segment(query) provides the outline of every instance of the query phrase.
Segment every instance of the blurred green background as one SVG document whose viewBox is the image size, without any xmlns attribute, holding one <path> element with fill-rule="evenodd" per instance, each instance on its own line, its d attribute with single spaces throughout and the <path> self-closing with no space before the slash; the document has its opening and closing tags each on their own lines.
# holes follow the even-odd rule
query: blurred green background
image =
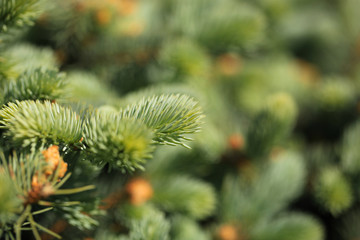
<svg viewBox="0 0 360 240">
<path fill-rule="evenodd" d="M 99 107 L 103 112 L 113 111 L 145 96 L 164 93 L 184 93 L 198 100 L 206 115 L 201 132 L 195 135 L 190 149 L 165 146 L 157 150 L 143 171 L 125 177 L 113 172 L 108 176 L 103 173 L 97 173 L 99 196 L 105 197 L 127 186 L 127 182 L 134 178 L 145 179 L 155 194 L 140 206 L 120 201 L 109 212 L 98 219 L 99 225 L 90 231 L 69 226 L 59 232 L 66 239 L 166 239 L 189 240 L 213 239 L 228 240 L 354 240 L 360 238 L 360 104 L 360 0 L 150 0 L 67 0 L 33 1 L 16 22 L 0 22 L 3 31 L 0 40 L 0 82 L 18 78 L 24 70 L 38 68 L 59 69 L 66 74 L 67 86 L 57 86 L 66 89 L 67 97 L 60 102 L 74 106 L 79 103 Z M 54 215 L 41 221 L 54 224 L 58 217 Z M 24 28 L 28 17 L 35 20 L 32 25 Z M 82 181 L 90 181 L 94 176 L 84 174 Z M 16 1 L 23 7 L 26 1 Z M 8 1 L 2 0 L 2 9 Z"/>
</svg>

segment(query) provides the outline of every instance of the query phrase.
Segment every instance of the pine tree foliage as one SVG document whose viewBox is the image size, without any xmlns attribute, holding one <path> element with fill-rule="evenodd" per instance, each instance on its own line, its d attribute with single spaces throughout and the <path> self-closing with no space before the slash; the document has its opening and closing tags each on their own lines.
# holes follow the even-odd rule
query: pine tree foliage
<svg viewBox="0 0 360 240">
<path fill-rule="evenodd" d="M 250 5 L 244 2 L 228 1 L 224 5 L 222 1 L 213 1 L 209 4 L 207 1 L 199 0 L 194 1 L 174 1 L 172 16 L 171 14 L 170 28 L 177 32 L 181 32 L 194 38 L 207 47 L 217 50 L 221 49 L 226 49 L 231 47 L 244 48 L 248 48 L 256 45 L 263 36 L 264 30 L 266 23 L 262 14 Z M 228 15 L 224 18 L 224 12 Z"/>
<path fill-rule="evenodd" d="M 191 140 L 184 135 L 193 133 L 199 130 L 201 116 L 201 111 L 194 100 L 184 95 L 163 95 L 146 98 L 134 105 L 130 105 L 116 113 L 105 114 L 105 118 L 100 112 L 96 114 L 85 124 L 85 135 L 84 142 L 87 147 L 87 152 L 95 154 L 93 161 L 101 165 L 107 163 L 111 166 L 126 170 L 133 171 L 138 168 L 142 168 L 143 162 L 151 157 L 151 153 L 153 149 L 152 143 L 160 144 L 181 145 L 186 146 L 183 140 Z M 114 146 L 109 148 L 109 144 Z"/>
<path fill-rule="evenodd" d="M 138 119 L 150 128 L 154 129 L 155 135 L 154 141 L 161 144 L 180 145 L 186 146 L 184 142 L 186 140 L 191 140 L 185 135 L 187 134 L 197 132 L 199 128 L 201 121 L 200 121 L 203 116 L 197 102 L 185 95 L 161 95 L 142 100 L 138 104 L 126 107 L 126 108 L 120 111 L 120 116 Z M 151 109 L 157 109 L 155 111 Z"/>
<path fill-rule="evenodd" d="M 270 223 L 262 225 L 257 229 L 255 231 L 253 239 L 260 240 L 260 239 L 273 240 L 277 239 L 279 240 L 286 239 L 303 240 L 301 239 L 318 240 L 323 239 L 323 231 L 318 222 L 314 219 L 305 215 L 300 214 L 296 213 L 292 213 L 285 216 L 281 216 L 274 220 Z"/>
<path fill-rule="evenodd" d="M 60 143 L 68 145 L 79 143 L 82 136 L 82 123 L 77 114 L 68 108 L 65 108 L 56 103 L 52 103 L 48 101 L 42 102 L 38 101 L 30 101 L 25 101 L 10 103 L 1 110 L 0 117 L 1 128 L 6 129 L 6 135 L 13 144 L 26 147 L 32 144 L 45 143 L 60 144 Z"/>
<path fill-rule="evenodd" d="M 99 78 L 95 75 L 88 72 L 82 71 L 71 71 L 66 73 L 66 80 L 68 89 L 72 89 L 72 95 L 68 96 L 68 100 L 72 102 L 79 102 L 77 101 L 89 103 L 95 106 L 101 106 L 102 104 L 106 104 L 110 102 L 118 101 L 115 92 L 110 89 L 110 87 L 104 87 Z M 98 89 L 98 91 L 94 92 L 93 89 Z M 131 101 L 132 104 L 135 101 Z"/>
<path fill-rule="evenodd" d="M 143 169 L 143 165 L 147 159 L 151 158 L 151 154 L 153 150 L 152 142 L 153 136 L 152 131 L 138 121 L 130 118 L 123 118 L 116 114 L 103 114 L 97 113 L 86 122 L 84 129 L 84 143 L 86 147 L 86 152 L 91 160 L 101 166 L 104 166 L 107 162 L 111 168 L 115 168 L 132 171 L 136 169 Z"/>
<path fill-rule="evenodd" d="M 286 206 L 289 202 L 298 196 L 302 190 L 304 185 L 305 176 L 304 161 L 302 157 L 295 153 L 283 153 L 276 157 L 263 176 L 260 177 L 254 188 L 254 200 L 259 201 L 260 206 L 256 211 L 262 210 L 261 216 L 270 216 Z M 283 190 L 287 188 L 287 192 Z"/>
<path fill-rule="evenodd" d="M 350 126 L 346 131 L 343 137 L 341 156 L 341 164 L 345 171 L 354 174 L 358 173 L 360 169 L 360 153 L 358 148 L 356 147 L 358 142 L 359 142 L 360 125 L 357 121 L 356 123 Z"/>
<path fill-rule="evenodd" d="M 165 65 L 166 68 L 174 69 L 175 73 L 181 76 L 185 75 L 196 76 L 203 76 L 209 72 L 210 66 L 209 59 L 207 55 L 205 50 L 198 45 L 192 42 L 185 39 L 177 39 L 166 43 L 165 43 L 159 54 L 159 61 L 161 65 Z"/>
<path fill-rule="evenodd" d="M 316 196 L 319 202 L 321 202 L 325 208 L 329 210 L 333 215 L 337 215 L 345 210 L 350 207 L 353 201 L 353 196 L 350 183 L 347 179 L 342 173 L 342 172 L 335 168 L 324 168 L 321 172 L 315 184 Z"/>
<path fill-rule="evenodd" d="M 237 177 L 228 175 L 223 184 L 219 210 L 221 221 L 225 223 L 232 222 L 238 223 L 243 230 L 245 235 L 255 239 L 260 239 L 270 237 L 272 233 L 265 233 L 262 237 L 260 229 L 265 226 L 269 226 L 269 230 L 274 230 L 274 239 L 281 238 L 282 234 L 280 230 L 276 231 L 272 225 L 274 222 L 278 213 L 285 210 L 287 205 L 300 194 L 304 183 L 305 171 L 303 159 L 295 153 L 283 153 L 272 162 L 264 172 L 262 176 L 260 176 L 251 184 L 246 180 L 242 180 Z M 322 228 L 315 222 L 311 222 L 304 220 L 304 224 L 311 229 L 317 229 L 313 235 L 309 229 L 309 239 L 322 239 Z M 301 235 L 304 230 L 301 225 L 294 224 L 294 231 L 299 233 L 299 239 L 306 239 L 306 234 L 301 238 Z M 285 218 L 283 222 L 291 224 L 291 218 Z M 287 239 L 286 235 L 283 239 Z"/>
<path fill-rule="evenodd" d="M 90 230 L 99 225 L 99 222 L 93 218 L 94 216 L 101 215 L 100 211 L 99 210 L 97 211 L 92 209 L 91 211 L 86 211 L 86 207 L 85 209 L 84 206 L 80 205 L 75 205 L 77 206 L 67 206 L 61 207 L 59 208 L 61 212 L 62 212 L 64 217 L 68 222 L 71 225 L 83 231 L 88 230 Z"/>
<path fill-rule="evenodd" d="M 345 110 L 344 109 L 352 105 L 355 99 L 353 87 L 350 82 L 340 78 L 333 77 L 325 80 L 322 87 L 318 89 L 317 93 L 319 104 L 322 110 L 329 111 L 336 111 L 340 112 Z"/>
<path fill-rule="evenodd" d="M 20 75 L 16 80 L 11 82 L 5 87 L 4 94 L 4 103 L 13 102 L 16 100 L 20 101 L 25 100 L 57 100 L 64 96 L 65 88 L 64 75 L 60 74 L 56 71 L 52 70 L 46 70 L 37 68 L 37 69 L 30 71 L 25 72 Z"/>
<path fill-rule="evenodd" d="M 140 220 L 133 220 L 131 223 L 131 227 L 132 231 L 130 232 L 128 237 L 124 239 L 135 240 L 137 239 L 142 240 L 148 240 L 146 239 L 153 240 L 160 239 L 165 240 L 169 239 L 169 234 L 170 226 L 169 222 L 165 220 L 164 214 L 160 212 L 155 211 L 150 214 L 145 216 Z"/>
<path fill-rule="evenodd" d="M 14 221 L 16 218 L 16 214 L 20 212 L 22 208 L 21 203 L 19 199 L 17 199 L 17 193 L 14 185 L 10 178 L 6 175 L 4 173 L 5 169 L 1 169 L 2 173 L 0 177 L 1 194 L 0 203 L 1 208 L 0 211 L 0 221 L 3 225 L 5 223 Z"/>
<path fill-rule="evenodd" d="M 359 239 L 359 194 L 358 183 L 359 163 L 357 146 L 360 90 L 359 74 L 360 58 L 358 0 L 320 0 L 315 2 L 296 0 L 157 0 L 151 1 L 129 0 L 51 0 L 0 0 L 0 144 L 3 154 L 0 170 L 0 239 L 47 239 L 51 237 L 67 239 L 213 239 L 226 240 L 301 239 L 308 240 Z"/>
<path fill-rule="evenodd" d="M 249 154 L 253 156 L 260 156 L 264 154 L 268 151 L 276 144 L 289 134 L 293 127 L 297 114 L 297 107 L 293 100 L 289 95 L 281 93 L 277 93 L 270 97 L 266 105 L 262 111 L 260 111 L 252 124 L 249 128 L 247 140 Z"/>
<path fill-rule="evenodd" d="M 76 189 L 60 189 L 65 182 L 69 179 L 70 175 L 67 171 L 67 165 L 59 155 L 58 146 L 53 145 L 47 149 L 41 150 L 33 150 L 27 154 L 19 154 L 15 153 L 7 159 L 2 152 L 0 156 L 2 163 L 2 178 L 11 179 L 12 190 L 5 194 L 12 194 L 15 190 L 16 196 L 7 210 L 1 214 L 2 231 L 7 230 L 4 234 L 6 238 L 14 239 L 15 234 L 16 239 L 21 239 L 21 233 L 23 229 L 23 225 L 29 225 L 34 235 L 35 239 L 40 239 L 39 230 L 44 231 L 57 238 L 61 238 L 59 235 L 36 222 L 33 216 L 47 212 L 54 208 L 51 206 L 62 205 L 70 205 L 74 202 L 63 201 L 62 203 L 43 202 L 43 199 L 53 195 L 66 195 L 93 189 L 93 186 L 86 186 Z M 45 208 L 36 211 L 32 211 L 32 207 L 37 204 Z M 10 219 L 5 218 L 11 214 L 16 214 L 16 218 Z M 9 225 L 9 229 L 3 227 Z M 12 231 L 16 232 L 13 234 Z"/>
<path fill-rule="evenodd" d="M 258 10 L 243 2 L 235 2 L 231 1 L 227 4 L 222 4 L 220 0 L 216 2 L 209 11 L 214 13 L 209 15 L 209 17 L 204 24 L 200 24 L 197 38 L 205 45 L 212 49 L 233 47 L 240 48 L 251 48 L 259 43 L 262 39 L 266 23 L 262 14 Z M 221 13 L 222 12 L 227 12 L 227 16 L 225 19 Z"/>
<path fill-rule="evenodd" d="M 178 215 L 180 216 L 175 216 L 172 220 L 172 225 L 173 227 L 171 231 L 171 235 L 175 236 L 174 239 L 179 240 L 183 239 L 194 240 L 204 240 L 211 239 L 208 233 L 204 232 L 200 227 L 193 219 L 182 216 Z"/>
<path fill-rule="evenodd" d="M 32 0 L 28 1 L 22 0 L 2 0 L 0 3 L 0 27 L 1 31 L 6 31 L 9 26 L 13 25 L 22 26 L 26 24 L 32 23 L 32 21 L 37 14 L 37 8 L 38 0 Z"/>
<path fill-rule="evenodd" d="M 56 60 L 54 52 L 49 48 L 43 48 L 27 43 L 20 42 L 9 46 L 3 50 L 2 55 L 6 61 L 5 62 L 4 71 L 0 71 L 6 77 L 8 81 L 11 79 L 16 79 L 21 74 L 26 71 L 32 71 L 39 68 L 46 70 L 58 70 L 58 61 Z"/>
<path fill-rule="evenodd" d="M 182 213 L 197 219 L 202 219 L 208 216 L 210 216 L 215 209 L 216 203 L 216 197 L 213 188 L 209 185 L 201 181 L 180 175 L 181 176 L 175 176 L 168 178 L 160 178 L 154 182 L 154 195 L 153 202 L 157 204 L 162 208 L 168 211 Z"/>
<path fill-rule="evenodd" d="M 153 239 L 158 239 L 165 240 L 170 239 L 170 223 L 164 216 L 162 212 L 154 208 L 149 206 L 144 206 L 140 211 L 140 213 L 136 217 L 132 216 L 132 220 L 128 219 L 131 230 L 127 235 L 117 235 L 113 233 L 109 232 L 101 232 L 97 235 L 95 239 L 103 239 L 126 240 L 133 240 L 140 239 L 138 240 Z"/>
</svg>

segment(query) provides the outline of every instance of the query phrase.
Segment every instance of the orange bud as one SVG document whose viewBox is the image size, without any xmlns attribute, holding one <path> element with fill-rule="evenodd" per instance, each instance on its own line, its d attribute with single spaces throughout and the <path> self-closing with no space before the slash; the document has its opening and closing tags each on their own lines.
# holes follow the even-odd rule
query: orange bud
<svg viewBox="0 0 360 240">
<path fill-rule="evenodd" d="M 58 174 L 57 178 L 62 178 L 65 174 L 67 170 L 67 163 L 64 162 L 61 157 L 59 153 L 58 146 L 54 145 L 43 151 L 42 152 L 45 158 L 46 163 L 47 161 L 47 166 L 45 166 L 44 170 L 44 174 L 47 176 L 54 174 L 54 173 L 59 166 Z"/>
<path fill-rule="evenodd" d="M 235 134 L 231 135 L 228 139 L 228 144 L 231 149 L 236 150 L 242 150 L 244 147 L 245 141 L 242 135 L 238 134 Z"/>
<path fill-rule="evenodd" d="M 62 160 L 60 164 L 60 168 L 58 173 L 58 177 L 60 178 L 64 177 L 65 173 L 66 173 L 68 164 L 66 163 Z"/>
<path fill-rule="evenodd" d="M 234 226 L 227 224 L 226 225 L 222 225 L 218 230 L 217 235 L 218 239 L 223 240 L 239 240 L 238 238 L 238 234 L 236 228 Z"/>
<path fill-rule="evenodd" d="M 242 66 L 242 62 L 239 56 L 238 56 L 234 54 L 226 53 L 228 54 L 224 54 L 218 57 L 216 61 L 216 64 L 220 72 L 224 75 L 228 76 L 232 76 L 236 74 L 241 71 Z"/>
<path fill-rule="evenodd" d="M 125 16 L 133 14 L 137 9 L 137 1 L 133 0 L 121 0 L 119 3 L 119 5 L 118 10 L 120 14 Z"/>
<path fill-rule="evenodd" d="M 31 190 L 27 193 L 27 199 L 26 197 L 25 205 L 35 203 L 39 201 L 39 200 L 47 197 L 54 193 L 54 190 L 50 183 L 46 182 L 47 180 L 45 176 L 46 175 L 40 175 L 40 179 L 39 179 L 37 174 L 35 174 L 32 179 L 31 188 L 32 186 Z"/>
<path fill-rule="evenodd" d="M 60 155 L 59 154 L 59 147 L 55 145 L 53 145 L 47 149 L 42 151 L 42 153 L 44 156 L 46 161 L 48 162 L 49 160 L 50 158 L 50 160 L 55 159 L 59 159 Z"/>
<path fill-rule="evenodd" d="M 111 21 L 112 15 L 109 9 L 105 8 L 103 8 L 98 10 L 97 11 L 95 17 L 98 24 L 101 25 L 105 25 L 109 23 Z"/>
<path fill-rule="evenodd" d="M 128 194 L 130 198 L 130 202 L 134 205 L 140 205 L 150 199 L 153 195 L 153 189 L 149 182 L 144 179 L 140 178 L 136 178 L 132 180 L 126 185 L 126 191 Z"/>
</svg>

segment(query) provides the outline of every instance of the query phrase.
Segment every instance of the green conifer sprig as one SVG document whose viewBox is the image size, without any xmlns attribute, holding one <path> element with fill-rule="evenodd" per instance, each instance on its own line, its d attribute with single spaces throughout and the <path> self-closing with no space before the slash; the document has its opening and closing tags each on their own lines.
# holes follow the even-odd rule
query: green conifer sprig
<svg viewBox="0 0 360 240">
<path fill-rule="evenodd" d="M 0 128 L 7 130 L 5 134 L 15 145 L 29 146 L 30 144 L 45 143 L 60 144 L 58 143 L 73 144 L 80 142 L 82 135 L 82 123 L 77 114 L 68 108 L 65 108 L 56 103 L 52 103 L 49 101 L 42 102 L 38 101 L 26 100 L 28 101 L 17 101 L 14 103 L 8 103 L 7 106 L 0 110 Z"/>
<path fill-rule="evenodd" d="M 162 212 L 151 205 L 146 204 L 139 206 L 128 205 L 124 204 L 120 210 L 123 215 L 126 226 L 130 228 L 130 231 L 128 235 L 117 235 L 109 231 L 99 231 L 94 239 L 98 240 L 106 239 L 109 240 L 166 240 L 170 239 L 170 221 L 166 218 Z"/>
<path fill-rule="evenodd" d="M 293 152 L 288 152 L 282 154 L 267 166 L 262 175 L 255 179 L 253 183 L 249 184 L 246 180 L 230 175 L 225 179 L 222 190 L 220 207 L 221 219 L 224 221 L 240 221 L 256 225 L 255 223 L 270 219 L 277 213 L 286 207 L 301 191 L 303 187 L 305 178 L 305 167 L 302 158 L 297 154 Z"/>
<path fill-rule="evenodd" d="M 343 169 L 348 173 L 356 175 L 360 170 L 360 150 L 358 147 L 360 143 L 360 122 L 358 121 L 353 124 L 353 125 L 349 126 L 347 130 L 345 131 L 342 142 L 341 155 L 341 164 Z"/>
<path fill-rule="evenodd" d="M 197 102 L 190 97 L 185 95 L 175 94 L 170 94 L 168 95 L 163 95 L 146 98 L 136 104 L 131 105 L 120 111 L 120 115 L 125 118 L 131 118 L 138 119 L 151 129 L 153 129 L 155 134 L 154 141 L 159 144 L 177 145 L 188 146 L 183 142 L 191 139 L 184 135 L 198 132 L 200 129 L 201 120 L 203 117 L 202 112 Z"/>
<path fill-rule="evenodd" d="M 34 221 L 33 216 L 44 213 L 53 209 L 51 206 L 64 206 L 74 204 L 78 204 L 78 202 L 73 202 L 63 201 L 56 203 L 45 201 L 50 195 L 67 195 L 81 192 L 93 189 L 92 185 L 77 188 L 67 189 L 60 189 L 72 174 L 67 173 L 67 166 L 59 154 L 58 150 L 58 146 L 52 146 L 45 150 L 38 149 L 27 154 L 19 154 L 14 151 L 13 155 L 6 158 L 2 151 L 0 152 L 1 168 L 1 177 L 11 179 L 11 185 L 12 189 L 6 194 L 16 193 L 13 199 L 12 208 L 7 209 L 8 212 L 11 211 L 16 215 L 16 221 L 5 222 L 8 224 L 12 224 L 17 240 L 21 239 L 21 232 L 24 230 L 23 225 L 30 225 L 33 233 L 36 240 L 41 240 L 38 230 L 43 231 L 57 238 L 61 238 L 59 235 L 46 228 Z M 33 204 L 49 207 L 36 211 L 32 211 Z M 5 233 L 12 235 L 11 231 Z M 0 230 L 4 226 L 0 224 Z M 0 218 L 2 212 L 0 210 Z M 5 220 L 1 218 L 0 220 Z"/>
<path fill-rule="evenodd" d="M 319 203 L 334 216 L 338 215 L 350 207 L 354 200 L 353 192 L 349 181 L 342 172 L 338 168 L 332 167 L 328 167 L 322 169 L 314 184 L 314 193 Z"/>
<path fill-rule="evenodd" d="M 210 236 L 206 232 L 202 230 L 199 224 L 193 219 L 183 216 L 179 215 L 172 218 L 172 226 L 171 233 L 172 239 L 177 240 L 189 239 L 189 240 L 193 239 L 194 240 L 211 240 Z"/>
<path fill-rule="evenodd" d="M 243 207 L 240 203 L 245 202 L 244 199 L 250 190 L 241 189 L 239 177 L 229 174 L 224 178 L 220 194 L 219 205 L 218 214 L 219 212 L 219 220 L 223 222 L 231 222 L 240 218 Z"/>
<path fill-rule="evenodd" d="M 311 217 L 303 214 L 297 213 L 290 213 L 292 214 L 283 215 L 266 224 L 259 224 L 258 227 L 254 231 L 254 237 L 251 239 L 258 240 L 286 240 L 290 239 L 295 240 L 322 240 L 324 236 L 323 230 L 321 226 L 318 221 Z"/>
<path fill-rule="evenodd" d="M 15 217 L 22 209 L 21 201 L 17 198 L 17 194 L 18 194 L 16 190 L 13 182 L 10 177 L 6 175 L 3 168 L 1 168 L 0 171 L 0 225 L 5 223 L 14 221 L 16 219 Z M 1 238 L 1 233 L 0 236 Z"/>
<path fill-rule="evenodd" d="M 216 199 L 215 192 L 211 185 L 199 180 L 187 176 L 179 175 L 177 176 L 165 177 L 154 181 L 154 196 L 153 201 L 159 205 L 164 209 L 168 211 L 182 213 L 197 219 L 202 219 L 209 216 L 214 212 L 216 204 Z"/>
<path fill-rule="evenodd" d="M 56 70 L 58 69 L 58 62 L 52 49 L 48 48 L 44 48 L 32 45 L 28 43 L 21 43 L 16 44 L 12 46 L 9 44 L 3 44 L 8 47 L 3 51 L 2 55 L 4 60 L 2 65 L 0 61 L 0 72 L 8 79 L 15 79 L 21 74 L 25 71 L 36 69 L 36 68 Z"/>
<path fill-rule="evenodd" d="M 257 115 L 254 120 L 250 125 L 247 136 L 247 152 L 254 157 L 259 157 L 263 156 L 276 144 L 282 141 L 291 131 L 294 126 L 298 112 L 297 106 L 291 95 L 284 93 L 277 93 L 270 96 L 266 105 Z"/>
<path fill-rule="evenodd" d="M 7 59 L 2 56 L 0 58 L 0 84 L 3 84 L 8 76 L 8 75 L 12 75 L 10 70 L 10 74 L 8 73 L 9 71 L 10 68 L 11 70 L 12 65 L 8 60 L 9 59 Z"/>
<path fill-rule="evenodd" d="M 0 32 L 6 31 L 10 25 L 22 26 L 26 24 L 31 24 L 33 19 L 37 14 L 37 6 L 36 6 L 39 2 L 39 0 L 0 0 Z"/>
<path fill-rule="evenodd" d="M 135 220 L 131 222 L 131 231 L 128 237 L 123 239 L 134 240 L 159 240 L 157 239 L 165 240 L 169 240 L 170 223 L 165 217 L 163 213 L 159 211 L 154 209 L 152 213 L 145 215 L 141 220 Z"/>
<path fill-rule="evenodd" d="M 97 213 L 96 210 L 90 213 L 89 212 L 84 210 L 84 205 L 83 207 L 80 203 L 79 205 L 73 206 L 68 206 L 60 207 L 59 209 L 63 214 L 64 218 L 68 221 L 70 225 L 74 226 L 83 231 L 93 229 L 94 227 L 99 225 L 99 222 L 90 216 L 99 215 L 99 209 Z"/>
<path fill-rule="evenodd" d="M 273 161 L 258 180 L 253 188 L 252 196 L 249 199 L 255 214 L 262 217 L 270 217 L 286 207 L 289 203 L 299 195 L 303 189 L 305 182 L 306 172 L 304 162 L 304 160 L 301 155 L 295 152 L 289 152 L 281 153 L 281 154 L 272 160 Z"/>
<path fill-rule="evenodd" d="M 166 43 L 161 50 L 158 57 L 161 64 L 166 66 L 173 70 L 181 76 L 203 76 L 209 72 L 210 61 L 204 50 L 199 46 L 195 43 L 186 39 L 175 39 L 177 40 Z"/>
<path fill-rule="evenodd" d="M 174 94 L 143 98 L 139 103 L 128 106 L 118 112 L 108 112 L 100 111 L 96 112 L 86 121 L 84 129 L 84 143 L 86 147 L 86 152 L 91 154 L 92 161 L 102 166 L 109 162 L 109 166 L 123 170 L 132 171 L 136 169 L 143 169 L 143 165 L 147 159 L 151 158 L 154 147 L 153 144 L 160 144 L 179 145 L 186 146 L 184 140 L 192 140 L 184 135 L 193 133 L 198 131 L 201 123 L 202 113 L 198 103 L 186 95 Z"/>
<path fill-rule="evenodd" d="M 215 3 L 210 11 L 204 11 L 204 18 L 198 18 L 198 28 L 196 34 L 197 39 L 204 45 L 211 49 L 222 50 L 232 47 L 244 49 L 248 48 L 252 48 L 257 45 L 263 40 L 266 26 L 266 20 L 263 14 L 251 6 L 243 2 L 242 3 L 229 1 L 229 3 L 224 5 L 222 1 L 217 1 L 217 5 Z"/>
<path fill-rule="evenodd" d="M 18 196 L 13 200 L 21 203 L 19 196 L 26 196 L 29 191 L 31 190 L 32 186 L 32 177 L 40 174 L 40 170 L 47 164 L 43 160 L 38 152 L 32 152 L 31 154 L 25 155 L 21 154 L 19 155 L 15 153 L 10 157 L 6 158 L 2 151 L 0 153 L 1 165 L 3 169 L 3 174 L 12 180 L 13 184 L 13 190 L 15 190 Z M 21 200 L 25 201 L 25 199 L 21 199 Z"/>
<path fill-rule="evenodd" d="M 47 70 L 39 68 L 35 68 L 37 69 L 27 71 L 21 74 L 15 81 L 11 81 L 5 88 L 4 101 L 5 103 L 10 102 L 26 100 L 57 100 L 65 95 L 65 86 L 66 82 L 64 80 L 65 75 L 54 70 Z"/>
<path fill-rule="evenodd" d="M 124 170 L 133 171 L 136 169 L 143 169 L 142 165 L 152 156 L 153 147 L 152 143 L 153 135 L 151 131 L 143 124 L 141 122 L 134 119 L 122 118 L 119 114 L 113 113 L 101 114 L 101 112 L 96 112 L 93 116 L 86 120 L 84 130 L 84 137 L 85 151 L 90 157 L 91 161 L 103 167 L 107 163 L 109 163 L 110 168 L 116 168 Z"/>
</svg>

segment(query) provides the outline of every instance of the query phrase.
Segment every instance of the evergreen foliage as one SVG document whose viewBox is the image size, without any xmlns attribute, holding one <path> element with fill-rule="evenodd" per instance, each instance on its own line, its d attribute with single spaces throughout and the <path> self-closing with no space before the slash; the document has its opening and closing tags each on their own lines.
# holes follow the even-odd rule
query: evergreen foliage
<svg viewBox="0 0 360 240">
<path fill-rule="evenodd" d="M 103 0 L 0 0 L 0 240 L 42 239 L 177 240 L 287 240 L 360 239 L 359 184 L 360 158 L 359 148 L 360 48 L 359 0 L 210 0 Z"/>
<path fill-rule="evenodd" d="M 110 167 L 133 171 L 138 168 L 141 168 L 146 159 L 149 159 L 153 150 L 152 143 L 153 134 L 150 130 L 136 120 L 127 118 L 122 118 L 115 114 L 101 114 L 101 112 L 90 118 L 86 125 L 84 132 L 84 143 L 86 147 L 86 151 L 89 156 L 88 158 L 92 161 L 102 166 L 109 162 Z"/>
<path fill-rule="evenodd" d="M 77 114 L 68 108 L 65 108 L 56 103 L 52 103 L 47 100 L 43 103 L 38 100 L 32 101 L 25 101 L 10 103 L 2 109 L 0 115 L 2 128 L 8 130 L 5 134 L 14 144 L 26 147 L 32 144 L 44 143 L 61 144 L 69 145 L 79 143 L 82 136 L 82 124 Z"/>
<path fill-rule="evenodd" d="M 25 72 L 20 75 L 15 81 L 11 82 L 5 87 L 4 94 L 4 103 L 26 100 L 57 100 L 61 97 L 64 96 L 65 88 L 64 76 L 60 74 L 56 71 L 50 70 L 42 70 L 38 68 L 34 70 Z"/>
<path fill-rule="evenodd" d="M 39 2 L 37 0 L 23 1 L 25 0 L 5 1 L 5 0 L 0 2 L 0 10 L 1 8 L 0 16 L 0 20 L 1 24 L 0 27 L 1 31 L 5 31 L 9 28 L 7 27 L 13 25 L 21 26 L 25 24 L 33 23 L 32 22 L 33 19 L 36 15 L 36 6 Z"/>
<path fill-rule="evenodd" d="M 205 183 L 189 178 L 185 176 L 179 176 L 177 177 L 173 176 L 167 179 L 165 177 L 164 179 L 160 178 L 153 183 L 155 192 L 154 194 L 153 201 L 158 204 L 162 208 L 168 211 L 181 213 L 197 219 L 202 219 L 208 216 L 212 213 L 215 208 L 216 200 L 215 193 L 211 186 Z"/>
<path fill-rule="evenodd" d="M 321 172 L 315 186 L 317 197 L 330 212 L 335 215 L 341 212 L 345 209 L 349 208 L 352 203 L 353 199 L 352 191 L 350 185 L 348 181 L 339 170 L 330 168 L 326 169 L 325 167 Z"/>
</svg>

